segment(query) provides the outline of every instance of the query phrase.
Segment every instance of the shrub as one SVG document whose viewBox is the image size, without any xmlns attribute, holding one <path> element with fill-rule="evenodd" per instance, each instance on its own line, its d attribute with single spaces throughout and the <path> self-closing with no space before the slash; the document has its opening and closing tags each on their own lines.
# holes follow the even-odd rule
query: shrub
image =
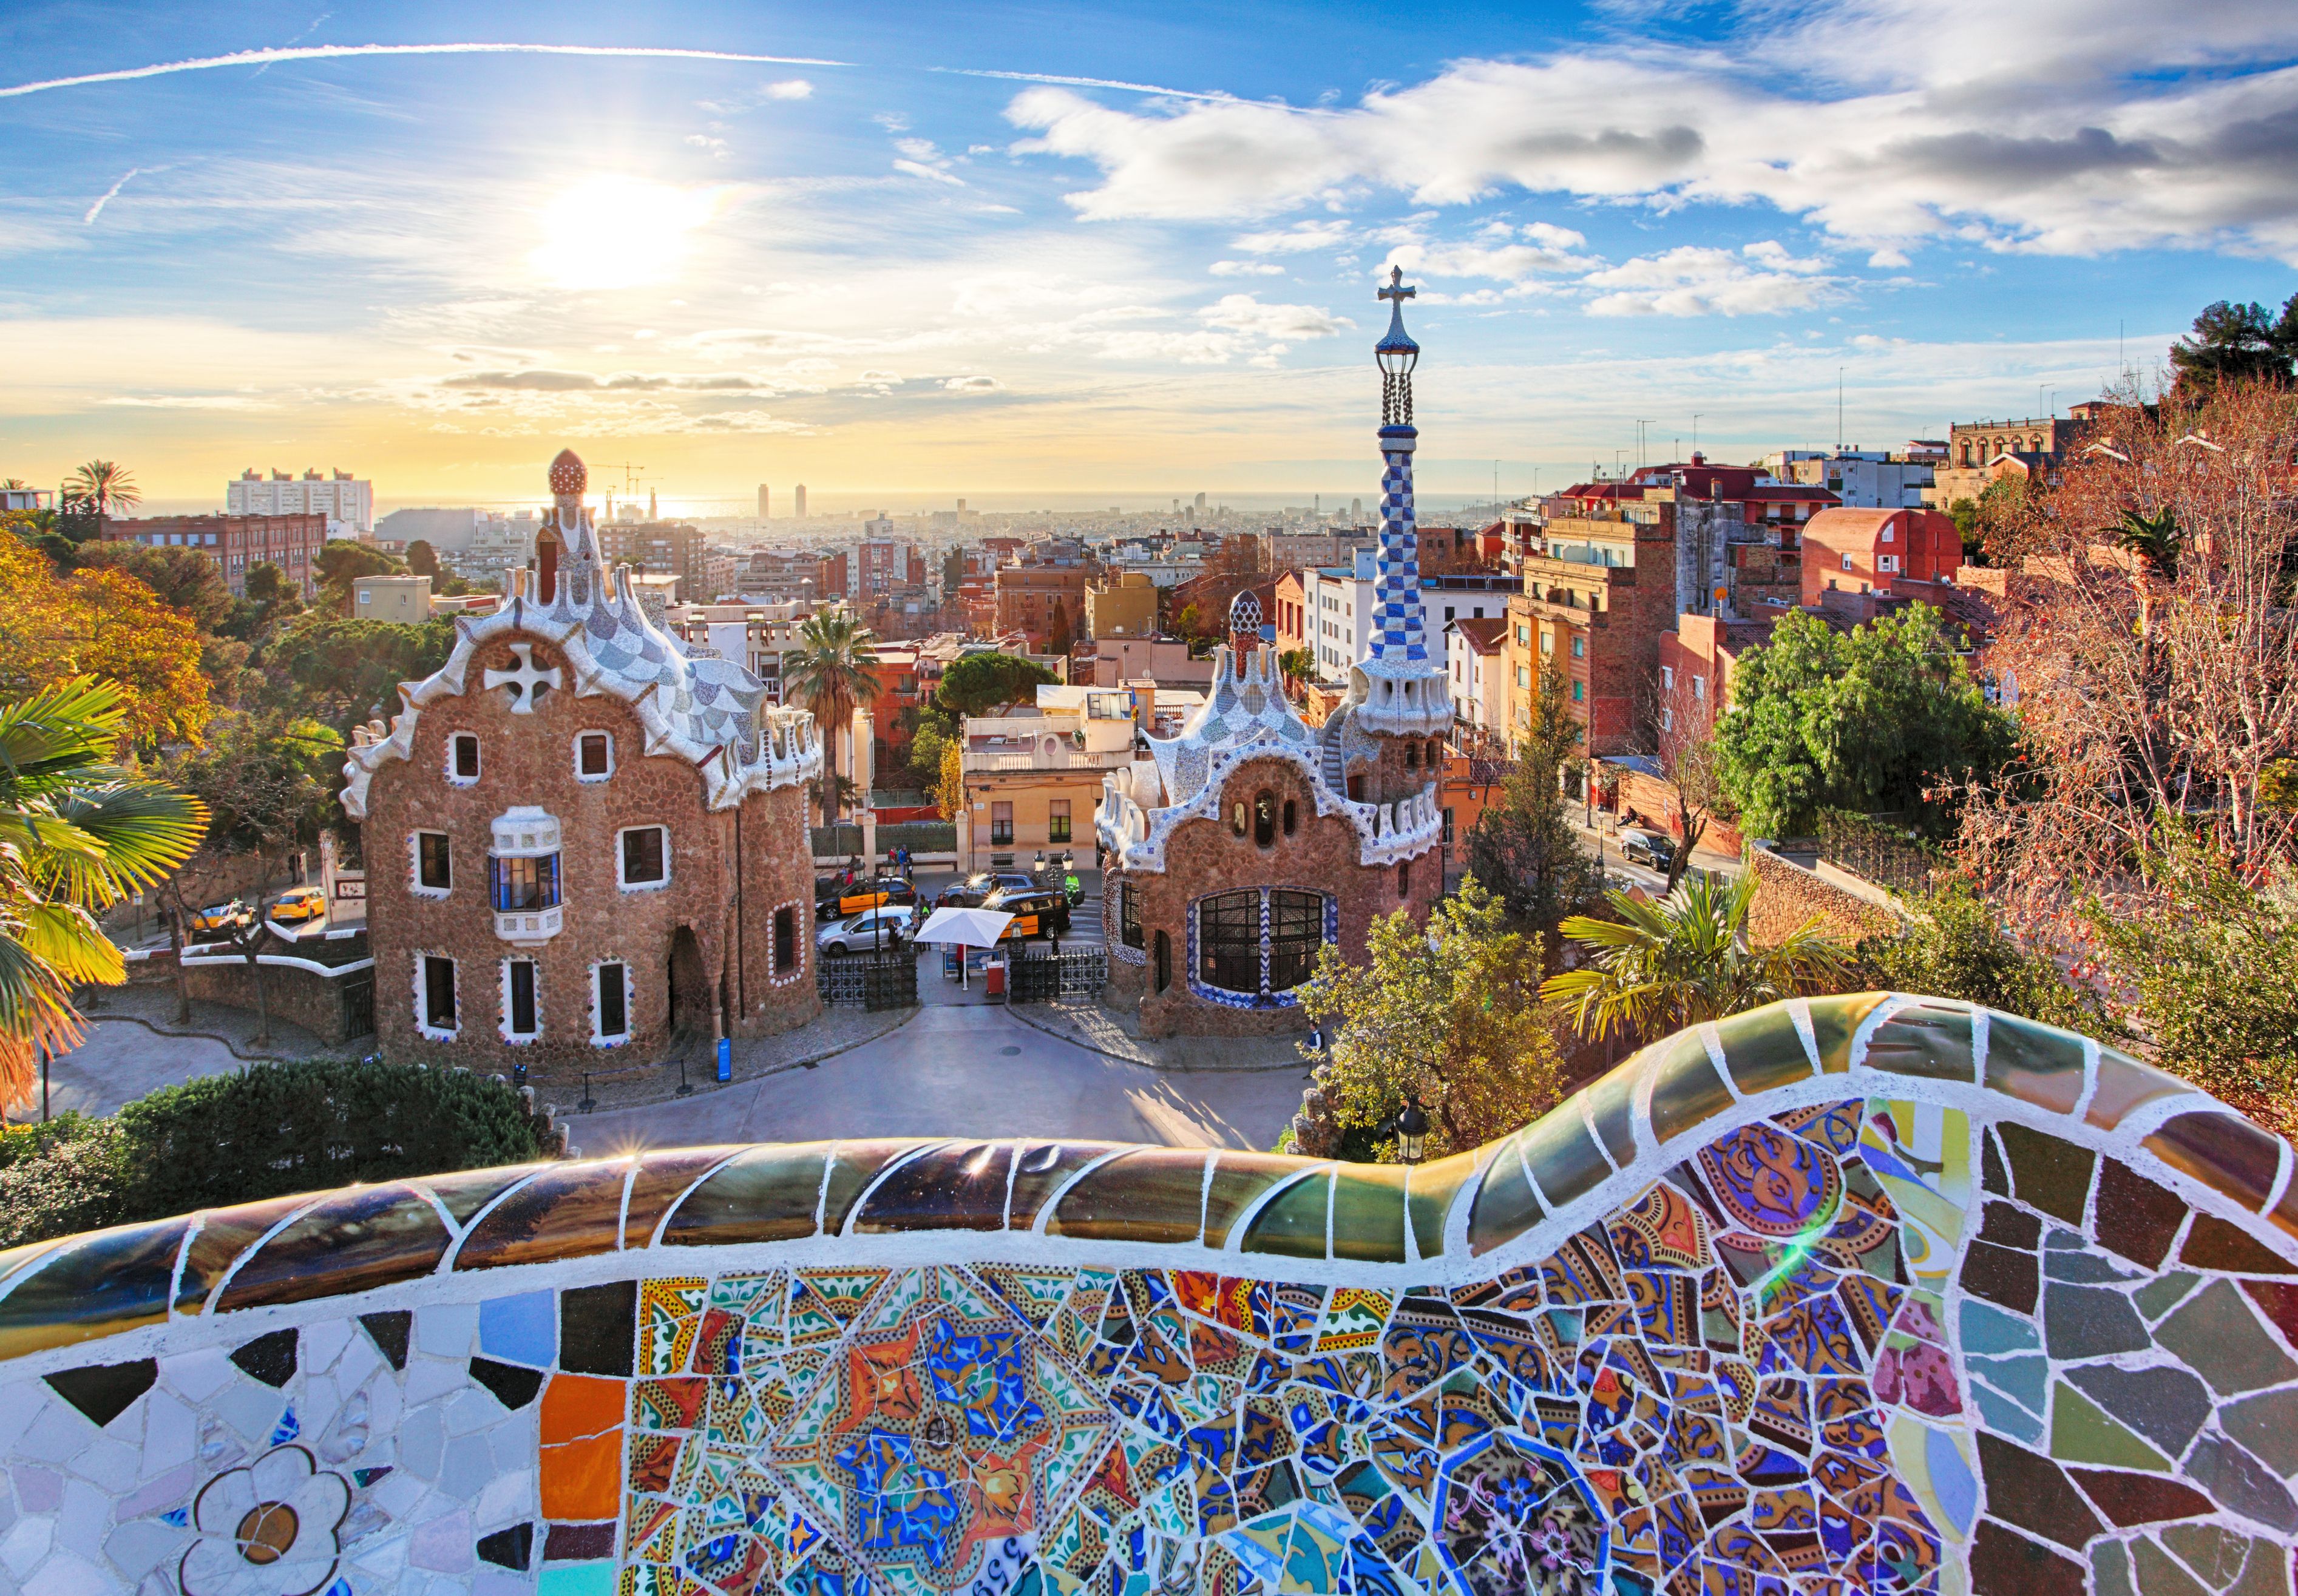
<svg viewBox="0 0 2298 1596">
<path fill-rule="evenodd" d="M 14 1245 L 107 1225 L 138 1222 L 208 1208 L 335 1187 L 531 1161 L 542 1155 L 535 1124 L 514 1088 L 489 1077 L 407 1065 L 300 1062 L 255 1065 L 238 1074 L 207 1078 L 149 1094 L 107 1120 L 71 1116 L 0 1137 L 0 1245 Z"/>
</svg>

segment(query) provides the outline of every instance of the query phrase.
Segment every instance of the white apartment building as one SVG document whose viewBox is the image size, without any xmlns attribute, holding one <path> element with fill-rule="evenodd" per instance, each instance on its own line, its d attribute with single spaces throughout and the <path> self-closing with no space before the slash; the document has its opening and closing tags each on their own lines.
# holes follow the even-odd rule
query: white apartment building
<svg viewBox="0 0 2298 1596">
<path fill-rule="evenodd" d="M 1444 629 L 1456 721 L 1501 738 L 1506 734 L 1506 615 L 1500 612 L 1490 616 L 1457 618 Z"/>
<path fill-rule="evenodd" d="M 329 526 L 330 537 L 372 533 L 375 525 L 372 483 L 337 470 L 324 476 L 316 468 L 309 469 L 299 478 L 274 469 L 267 477 L 250 468 L 227 485 L 227 513 L 237 515 L 323 514 L 343 529 Z"/>
<path fill-rule="evenodd" d="M 1328 682 L 1344 681 L 1352 665 L 1370 653 L 1370 633 L 1376 608 L 1377 549 L 1360 548 L 1352 566 L 1312 567 L 1302 572 L 1303 602 L 1311 633 L 1307 641 L 1316 659 L 1318 680 Z M 1467 591 L 1451 585 L 1461 578 L 1422 578 L 1422 600 L 1428 631 L 1434 634 L 1460 617 L 1504 616 L 1508 595 L 1504 584 Z"/>
<path fill-rule="evenodd" d="M 1837 494 L 1844 508 L 1902 509 L 1922 508 L 1935 478 L 1932 462 L 1892 457 L 1881 451 L 1856 451 L 1832 454 L 1802 451 L 1783 451 L 1767 462 L 1779 480 L 1823 488 Z"/>
</svg>

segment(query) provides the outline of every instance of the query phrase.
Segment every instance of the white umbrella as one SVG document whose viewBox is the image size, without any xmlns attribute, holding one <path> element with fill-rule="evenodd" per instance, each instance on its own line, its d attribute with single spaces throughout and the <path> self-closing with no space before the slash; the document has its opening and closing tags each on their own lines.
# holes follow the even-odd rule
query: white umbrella
<svg viewBox="0 0 2298 1596">
<path fill-rule="evenodd" d="M 1011 914 L 979 908 L 945 907 L 937 909 L 917 934 L 915 940 L 934 943 L 955 943 L 966 947 L 996 947 L 1014 917 Z M 962 985 L 969 984 L 970 972 L 962 955 L 961 963 Z"/>
</svg>

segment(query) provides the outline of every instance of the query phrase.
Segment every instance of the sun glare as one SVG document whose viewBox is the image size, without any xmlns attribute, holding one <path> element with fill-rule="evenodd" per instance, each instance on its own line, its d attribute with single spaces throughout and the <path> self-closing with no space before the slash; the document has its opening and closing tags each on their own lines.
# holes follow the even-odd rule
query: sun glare
<svg viewBox="0 0 2298 1596">
<path fill-rule="evenodd" d="M 661 284 L 675 277 L 691 250 L 694 233 L 717 213 L 724 190 L 713 186 L 684 187 L 622 174 L 599 174 L 561 188 L 537 213 L 542 240 L 528 257 L 538 276 L 554 286 L 576 290 L 614 290 Z"/>
</svg>

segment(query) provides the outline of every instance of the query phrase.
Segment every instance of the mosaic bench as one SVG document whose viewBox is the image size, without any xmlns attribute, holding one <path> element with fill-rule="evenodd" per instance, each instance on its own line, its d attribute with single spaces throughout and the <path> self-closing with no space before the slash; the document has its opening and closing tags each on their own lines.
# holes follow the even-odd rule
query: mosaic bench
<svg viewBox="0 0 2298 1596">
<path fill-rule="evenodd" d="M 1779 1005 L 1660 1042 L 1515 1137 L 1413 1171 L 1255 1154 L 1060 1142 L 859 1142 L 678 1150 L 323 1193 L 103 1232 L 0 1255 L 0 1587 L 61 1595 L 338 1596 L 442 1592 L 652 1596 L 1293 1592 L 1765 1596 L 1847 1592 L 2288 1595 L 2298 1525 L 2298 1205 L 2289 1148 L 2181 1083 L 2073 1034 L 1940 1000 L 1874 994 Z"/>
</svg>

